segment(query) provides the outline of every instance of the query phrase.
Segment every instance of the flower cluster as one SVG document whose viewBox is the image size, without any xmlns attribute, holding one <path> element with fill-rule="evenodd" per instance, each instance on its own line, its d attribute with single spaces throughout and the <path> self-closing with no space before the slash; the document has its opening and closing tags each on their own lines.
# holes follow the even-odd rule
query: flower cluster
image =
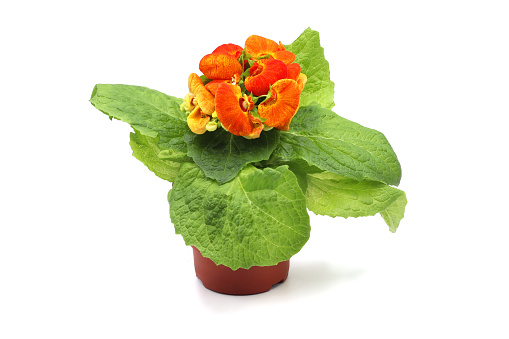
<svg viewBox="0 0 509 339">
<path fill-rule="evenodd" d="M 235 135 L 253 139 L 259 137 L 262 131 L 274 128 L 282 130 L 289 130 L 289 125 L 299 106 L 300 95 L 307 80 L 306 74 L 301 73 L 301 66 L 295 62 L 295 55 L 291 52 L 286 50 L 282 44 L 253 34 L 245 41 L 245 48 L 234 44 L 223 44 L 200 60 L 199 69 L 204 74 L 200 77 L 195 73 L 191 73 L 188 80 L 189 92 L 185 97 L 182 107 L 188 112 L 187 123 L 193 133 L 202 134 L 208 131 L 214 131 L 220 126 Z"/>
</svg>

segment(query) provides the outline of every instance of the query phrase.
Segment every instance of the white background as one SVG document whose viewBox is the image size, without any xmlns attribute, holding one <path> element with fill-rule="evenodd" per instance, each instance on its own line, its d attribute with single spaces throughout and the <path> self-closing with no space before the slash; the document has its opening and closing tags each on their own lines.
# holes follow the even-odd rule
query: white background
<svg viewBox="0 0 509 339">
<path fill-rule="evenodd" d="M 0 6 L 0 153 L 0 338 L 280 338 L 284 337 L 393 338 L 509 338 L 509 237 L 507 172 L 509 95 L 509 11 L 506 1 L 312 1 L 305 2 L 133 1 L 32 1 Z M 172 231 L 166 198 L 171 184 L 158 178 L 130 155 L 128 124 L 110 120 L 87 102 L 96 83 L 119 83 L 146 86 L 180 98 L 187 93 L 187 74 L 198 71 L 198 60 L 223 42 L 242 45 L 248 36 L 255 33 L 289 45 L 307 26 L 319 32 L 335 85 L 337 114 L 384 133 L 397 153 L 404 171 L 400 188 L 406 191 L 409 203 L 398 232 L 392 235 L 380 217 L 346 219 L 311 216 L 312 236 L 302 251 L 292 258 L 289 280 L 267 293 L 241 298 L 206 291 L 194 275 L 191 249 Z"/>
</svg>

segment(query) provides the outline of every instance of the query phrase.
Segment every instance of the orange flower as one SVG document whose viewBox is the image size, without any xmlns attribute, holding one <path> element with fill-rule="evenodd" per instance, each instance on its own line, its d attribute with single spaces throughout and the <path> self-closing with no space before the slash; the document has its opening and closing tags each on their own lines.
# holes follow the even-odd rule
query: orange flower
<svg viewBox="0 0 509 339">
<path fill-rule="evenodd" d="M 272 40 L 256 35 L 252 35 L 247 39 L 245 44 L 246 52 L 255 58 L 262 57 L 268 55 L 274 59 L 281 60 L 287 65 L 291 64 L 295 59 L 295 55 L 291 52 L 285 50 L 284 46 L 280 42 L 279 44 Z"/>
<path fill-rule="evenodd" d="M 265 127 L 273 127 L 283 130 L 289 130 L 289 125 L 299 106 L 300 95 L 307 80 L 298 63 L 294 63 L 295 55 L 285 49 L 283 44 L 253 34 L 246 41 L 245 49 L 235 44 L 223 44 L 216 48 L 212 53 L 205 56 L 200 60 L 199 68 L 208 80 L 206 86 L 197 74 L 193 73 L 189 76 L 189 93 L 180 107 L 190 113 L 187 120 L 190 128 L 194 133 L 202 134 L 206 131 L 214 131 L 220 124 L 232 134 L 249 138 L 258 138 Z M 256 105 L 249 93 L 254 97 L 269 96 L 261 104 L 257 97 L 258 107 L 257 111 L 259 118 L 252 115 L 251 110 L 256 111 Z M 244 70 L 249 68 L 249 73 L 246 78 Z M 246 53 L 251 60 L 245 60 Z"/>
<path fill-rule="evenodd" d="M 198 105 L 205 114 L 210 115 L 214 112 L 215 108 L 214 100 L 214 96 L 207 90 L 199 76 L 195 73 L 191 73 L 188 79 L 188 84 L 189 90 L 195 97 L 197 101 Z"/>
<path fill-rule="evenodd" d="M 216 80 L 227 80 L 232 78 L 237 74 L 242 74 L 243 70 L 242 66 L 239 62 L 236 57 L 229 54 L 220 52 L 209 54 L 202 58 L 200 62 L 199 67 L 200 71 L 209 79 Z"/>
<path fill-rule="evenodd" d="M 299 106 L 301 87 L 298 82 L 292 79 L 282 79 L 273 84 L 271 88 L 271 93 L 270 97 L 258 106 L 258 112 L 260 117 L 265 118 L 264 125 L 286 131 L 289 129 L 289 125 Z"/>
<path fill-rule="evenodd" d="M 221 45 L 215 49 L 212 53 L 212 54 L 217 53 L 229 54 L 237 59 L 239 58 L 242 52 L 243 48 L 237 45 L 229 43 L 230 44 L 225 44 Z"/>
<path fill-rule="evenodd" d="M 225 83 L 218 86 L 216 94 L 216 112 L 219 120 L 225 129 L 231 133 L 238 136 L 242 136 L 250 138 L 258 138 L 263 128 L 261 120 L 251 115 L 249 111 L 255 107 L 251 97 L 246 95 L 242 96 L 241 90 L 239 86 Z"/>
<path fill-rule="evenodd" d="M 196 134 L 202 134 L 206 132 L 207 131 L 206 126 L 207 124 L 210 120 L 210 116 L 203 113 L 201 109 L 197 106 L 191 113 L 187 118 L 187 123 L 192 132 Z"/>
<path fill-rule="evenodd" d="M 245 80 L 245 84 L 246 90 L 253 93 L 255 96 L 259 96 L 267 94 L 271 85 L 277 81 L 286 78 L 288 74 L 287 67 L 282 61 L 274 59 L 262 59 L 255 62 L 249 70 L 250 75 Z"/>
</svg>

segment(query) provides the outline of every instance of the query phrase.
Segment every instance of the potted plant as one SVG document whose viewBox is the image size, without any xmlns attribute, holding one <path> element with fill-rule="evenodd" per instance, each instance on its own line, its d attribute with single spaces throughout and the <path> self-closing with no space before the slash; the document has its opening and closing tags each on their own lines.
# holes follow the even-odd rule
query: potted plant
<svg viewBox="0 0 509 339">
<path fill-rule="evenodd" d="M 198 66 L 202 76 L 192 72 L 188 79 L 189 92 L 182 100 L 145 87 L 102 84 L 95 85 L 90 101 L 98 109 L 110 117 L 129 123 L 133 129 L 129 139 L 133 155 L 158 176 L 173 183 L 169 194 L 170 216 L 177 234 L 181 234 L 186 244 L 193 247 L 196 272 L 206 287 L 219 292 L 234 294 L 249 294 L 263 292 L 287 277 L 290 258 L 304 246 L 310 235 L 309 210 L 316 214 L 347 218 L 380 214 L 394 233 L 403 217 L 406 203 L 405 193 L 395 188 L 401 180 L 401 168 L 395 153 L 383 134 L 338 116 L 331 109 L 334 105 L 334 84 L 329 77 L 329 67 L 320 44 L 318 32 L 308 28 L 289 46 L 255 35 L 248 37 L 244 45 L 224 44 L 202 58 Z"/>
</svg>

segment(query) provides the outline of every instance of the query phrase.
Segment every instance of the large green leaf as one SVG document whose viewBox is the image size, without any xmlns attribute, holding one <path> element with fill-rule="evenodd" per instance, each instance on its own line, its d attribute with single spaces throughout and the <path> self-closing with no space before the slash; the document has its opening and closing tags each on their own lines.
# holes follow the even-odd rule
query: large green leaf
<svg viewBox="0 0 509 339">
<path fill-rule="evenodd" d="M 327 215 L 333 217 L 339 216 L 344 218 L 353 217 L 372 216 L 380 213 L 389 227 L 390 231 L 395 232 L 398 226 L 400 221 L 403 217 L 406 203 L 406 197 L 404 192 L 398 189 L 386 185 L 380 182 L 370 181 L 356 181 L 351 179 L 347 179 L 335 174 L 328 172 L 307 174 L 307 188 L 305 193 L 307 201 L 307 207 L 316 214 Z"/>
<path fill-rule="evenodd" d="M 144 87 L 126 85 L 98 84 L 94 89 L 90 101 L 95 107 L 112 118 L 118 119 L 128 123 L 137 131 L 142 134 L 153 139 L 158 138 L 158 147 L 184 153 L 186 152 L 186 145 L 182 138 L 187 129 L 186 115 L 180 109 L 180 105 L 182 100 L 148 88 Z"/>
<path fill-rule="evenodd" d="M 379 181 L 391 185 L 398 185 L 401 178 L 401 168 L 396 155 L 384 135 L 376 130 L 367 128 L 339 116 L 330 110 L 319 106 L 301 107 L 292 120 L 289 131 L 281 132 L 281 140 L 278 147 L 274 152 L 274 156 L 278 156 L 284 161 L 304 160 L 310 165 L 342 176 L 360 181 L 365 180 Z"/>
<path fill-rule="evenodd" d="M 187 132 L 184 139 L 188 147 L 188 156 L 192 157 L 195 163 L 198 164 L 208 177 L 218 181 L 220 185 L 233 179 L 243 167 L 247 164 L 268 159 L 276 147 L 279 141 L 279 131 L 275 129 L 261 133 L 260 137 L 256 139 L 247 139 L 243 137 L 236 136 L 222 129 L 216 131 L 206 133 L 201 135 L 195 134 L 190 131 Z"/>
<path fill-rule="evenodd" d="M 301 106 L 307 106 L 313 102 L 317 102 L 322 106 L 328 108 L 334 107 L 334 84 L 330 79 L 329 64 L 324 55 L 324 50 L 321 46 L 318 32 L 308 28 L 291 44 L 284 47 L 296 55 L 295 61 L 301 66 L 301 72 L 307 76 L 308 80 L 301 94 L 300 103 Z"/>
<path fill-rule="evenodd" d="M 288 259 L 299 251 L 309 238 L 310 227 L 305 198 L 298 185 L 295 175 L 284 165 L 275 169 L 267 168 L 261 170 L 250 165 L 243 169 L 235 179 L 220 186 L 216 181 L 206 177 L 202 170 L 194 163 L 184 163 L 169 195 L 170 215 L 177 234 L 181 234 L 187 244 L 197 247 L 205 257 L 209 257 L 217 264 L 222 264 L 234 269 L 273 265 Z"/>
<path fill-rule="evenodd" d="M 163 150 L 158 146 L 157 139 L 149 137 L 138 132 L 130 134 L 130 145 L 133 151 L 133 156 L 135 157 L 143 163 L 160 178 L 173 182 L 177 176 L 180 167 L 180 163 L 160 156 L 161 153 L 169 152 L 167 150 Z M 179 158 L 184 159 L 185 154 Z"/>
</svg>

